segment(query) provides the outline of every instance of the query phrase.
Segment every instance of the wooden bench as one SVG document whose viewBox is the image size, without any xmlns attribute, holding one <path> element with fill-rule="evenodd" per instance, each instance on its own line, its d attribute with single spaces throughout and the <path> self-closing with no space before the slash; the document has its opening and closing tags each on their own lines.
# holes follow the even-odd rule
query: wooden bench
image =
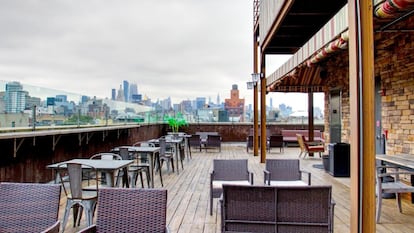
<svg viewBox="0 0 414 233">
<path fill-rule="evenodd" d="M 309 139 L 309 134 L 308 130 L 281 130 L 281 132 L 285 146 L 288 146 L 289 143 L 293 143 L 298 144 L 297 135 L 298 134 L 304 135 L 306 140 L 308 141 Z M 314 130 L 314 140 L 312 141 L 324 142 L 323 136 L 323 132 L 322 132 L 319 130 Z"/>
<path fill-rule="evenodd" d="M 322 232 L 333 232 L 334 210 L 334 203 L 332 199 L 332 186 L 326 186 L 268 186 L 238 185 L 229 185 L 223 184 L 223 195 L 221 200 L 222 226 L 222 232 Z"/>
</svg>

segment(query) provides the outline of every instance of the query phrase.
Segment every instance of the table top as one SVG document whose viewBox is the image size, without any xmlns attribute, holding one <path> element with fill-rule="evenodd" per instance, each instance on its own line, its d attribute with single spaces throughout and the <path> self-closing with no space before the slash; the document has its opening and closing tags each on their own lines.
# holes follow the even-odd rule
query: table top
<svg viewBox="0 0 414 233">
<path fill-rule="evenodd" d="M 113 148 L 112 151 L 119 151 L 119 148 L 128 148 L 129 151 L 140 152 L 147 152 L 151 153 L 158 152 L 160 151 L 160 147 L 142 146 L 121 146 Z"/>
<path fill-rule="evenodd" d="M 47 165 L 47 168 L 54 169 L 58 168 L 59 165 L 66 163 L 78 163 L 83 164 L 94 167 L 98 170 L 115 170 L 120 169 L 129 165 L 133 163 L 135 161 L 133 160 L 105 160 L 85 159 L 73 159 L 71 160 L 65 161 L 53 164 Z"/>
<path fill-rule="evenodd" d="M 376 157 L 376 159 L 390 163 L 404 167 L 412 169 L 414 169 L 414 155 L 406 154 L 389 155 L 381 154 L 377 154 Z"/>
</svg>

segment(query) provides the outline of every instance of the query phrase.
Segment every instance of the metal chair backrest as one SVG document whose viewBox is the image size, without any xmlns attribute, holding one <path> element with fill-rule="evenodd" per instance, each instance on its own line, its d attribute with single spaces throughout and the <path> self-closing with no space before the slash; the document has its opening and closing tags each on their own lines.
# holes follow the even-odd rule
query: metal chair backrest
<svg viewBox="0 0 414 233">
<path fill-rule="evenodd" d="M 105 152 L 103 153 L 99 153 L 94 155 L 90 157 L 90 159 L 94 159 L 111 160 L 122 160 L 122 157 L 120 155 L 113 153 Z"/>
<path fill-rule="evenodd" d="M 90 183 L 89 180 L 93 179 L 94 190 L 98 190 L 98 184 L 99 186 L 98 178 L 96 175 L 92 177 L 88 174 L 96 174 L 96 169 L 93 167 L 88 165 L 77 163 L 63 163 L 58 166 L 59 175 L 61 183 L 63 187 L 64 192 L 67 197 L 71 197 L 73 199 L 82 199 L 82 193 L 83 181 L 88 180 L 88 183 Z M 88 170 L 87 176 L 82 170 Z M 65 184 L 67 183 L 66 178 L 69 182 L 69 188 Z M 67 176 L 64 175 L 67 173 Z"/>
<path fill-rule="evenodd" d="M 126 147 L 120 147 L 119 150 L 119 155 L 121 156 L 122 160 L 128 160 L 132 159 L 131 156 L 131 155 L 128 148 Z"/>
</svg>

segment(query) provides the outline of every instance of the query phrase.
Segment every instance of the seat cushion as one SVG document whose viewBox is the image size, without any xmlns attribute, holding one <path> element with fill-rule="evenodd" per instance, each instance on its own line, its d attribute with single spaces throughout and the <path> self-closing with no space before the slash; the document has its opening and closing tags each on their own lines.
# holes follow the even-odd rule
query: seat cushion
<svg viewBox="0 0 414 233">
<path fill-rule="evenodd" d="M 296 180 L 294 181 L 270 181 L 270 185 L 273 186 L 282 186 L 286 187 L 287 186 L 308 186 L 308 183 L 305 182 L 301 180 Z"/>
<path fill-rule="evenodd" d="M 218 180 L 220 181 L 213 181 L 212 188 L 215 189 L 222 189 L 223 184 L 236 185 L 251 185 L 251 183 L 247 180 L 230 181 L 224 181 Z"/>
</svg>

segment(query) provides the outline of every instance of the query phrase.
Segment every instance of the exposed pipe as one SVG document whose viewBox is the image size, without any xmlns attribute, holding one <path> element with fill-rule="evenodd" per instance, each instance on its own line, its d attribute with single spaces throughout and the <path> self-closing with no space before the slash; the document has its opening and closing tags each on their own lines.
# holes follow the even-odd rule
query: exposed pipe
<svg viewBox="0 0 414 233">
<path fill-rule="evenodd" d="M 374 15 L 380 18 L 392 18 L 401 13 L 401 11 L 404 11 L 414 6 L 414 0 L 387 0 L 375 6 Z"/>
</svg>

